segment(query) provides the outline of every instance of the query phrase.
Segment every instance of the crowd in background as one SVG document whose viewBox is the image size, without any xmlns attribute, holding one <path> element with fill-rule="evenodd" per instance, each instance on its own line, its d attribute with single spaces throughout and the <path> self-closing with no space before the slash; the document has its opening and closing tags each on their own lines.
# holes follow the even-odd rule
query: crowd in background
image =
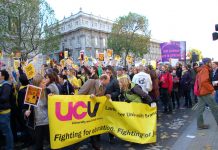
<svg viewBox="0 0 218 150">
<path fill-rule="evenodd" d="M 165 114 L 172 114 L 174 109 L 191 108 L 194 104 L 198 102 L 198 98 L 194 93 L 194 88 L 198 69 L 208 65 L 210 59 L 204 59 L 200 67 L 197 62 L 190 65 L 183 65 L 179 63 L 174 67 L 167 65 L 158 65 L 155 70 L 151 65 L 145 66 L 141 65 L 137 67 L 132 67 L 128 68 L 119 66 L 120 67 L 107 66 L 103 67 L 99 66 L 83 66 L 76 68 L 58 65 L 43 65 L 41 71 L 34 76 L 30 81 L 21 67 L 18 68 L 18 72 L 3 70 L 0 71 L 0 125 L 1 139 L 4 139 L 7 150 L 13 149 L 14 143 L 22 137 L 25 142 L 23 147 L 34 145 L 34 150 L 43 149 L 43 141 L 47 141 L 48 146 L 49 144 L 48 104 L 48 95 L 90 95 L 92 98 L 96 96 L 105 96 L 113 101 L 132 102 L 145 103 L 149 105 L 157 102 L 158 110 L 163 112 Z M 35 107 L 24 104 L 25 95 L 28 84 L 34 85 L 43 89 L 41 96 L 39 100 L 38 107 Z M 209 78 L 207 79 L 216 91 L 214 95 L 214 99 L 218 104 L 218 84 L 213 81 L 218 81 L 218 62 L 213 62 L 212 66 L 209 65 Z M 96 143 L 100 136 L 91 137 L 91 144 L 94 149 L 100 149 L 100 146 Z M 109 142 L 113 143 L 115 137 L 111 134 L 109 134 Z"/>
</svg>

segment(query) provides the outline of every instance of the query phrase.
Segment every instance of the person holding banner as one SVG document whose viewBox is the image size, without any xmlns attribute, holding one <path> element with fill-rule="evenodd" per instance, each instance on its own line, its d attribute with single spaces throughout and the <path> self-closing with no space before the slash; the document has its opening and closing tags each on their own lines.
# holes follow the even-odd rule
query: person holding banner
<svg viewBox="0 0 218 150">
<path fill-rule="evenodd" d="M 111 66 L 107 66 L 106 73 L 109 77 L 110 75 L 110 81 L 108 85 L 106 87 L 106 95 L 111 98 L 112 101 L 117 101 L 119 100 L 118 96 L 120 95 L 120 89 L 118 81 L 113 75 L 114 71 L 112 67 Z M 112 145 L 114 142 L 114 135 L 110 134 L 109 135 L 109 141 Z"/>
<path fill-rule="evenodd" d="M 38 74 L 33 78 L 33 85 L 38 87 L 42 88 L 42 92 L 40 97 L 38 101 L 37 107 L 31 107 L 31 109 L 26 110 L 24 114 L 26 118 L 32 118 L 32 120 L 29 119 L 29 121 L 31 121 L 34 126 L 33 129 L 34 129 L 35 143 L 35 150 L 39 150 L 43 149 L 43 141 L 45 137 L 48 141 L 49 143 L 49 135 L 48 116 L 48 95 L 51 91 L 47 88 L 46 87 L 46 80 L 42 75 Z"/>
<path fill-rule="evenodd" d="M 13 150 L 14 143 L 13 136 L 11 128 L 11 123 L 10 125 L 11 118 L 10 120 L 11 111 L 10 107 L 11 107 L 10 103 L 10 99 L 12 94 L 12 85 L 8 82 L 9 78 L 9 73 L 5 70 L 1 70 L 0 73 L 0 130 L 3 134 L 5 136 L 6 146 L 6 150 Z"/>
<path fill-rule="evenodd" d="M 145 92 L 144 92 L 140 86 L 130 81 L 128 78 L 124 77 L 118 80 L 121 91 L 120 99 L 121 101 L 130 102 L 145 103 L 150 105 L 153 101 L 149 95 Z"/>
<path fill-rule="evenodd" d="M 101 96 L 105 95 L 106 87 L 109 84 L 110 80 L 110 76 L 109 76 L 105 74 L 104 74 L 99 77 L 101 78 L 94 80 L 96 79 L 91 79 L 87 80 L 84 84 L 80 89 L 78 93 L 80 95 L 90 95 L 91 98 L 94 98 L 96 96 Z M 91 138 L 91 142 L 92 146 L 95 150 L 99 150 L 100 148 L 100 147 L 97 143 L 97 136 L 92 136 Z"/>
<path fill-rule="evenodd" d="M 74 95 L 74 89 L 72 85 L 69 81 L 66 75 L 59 75 L 59 79 L 62 86 L 63 91 L 63 95 Z"/>
</svg>

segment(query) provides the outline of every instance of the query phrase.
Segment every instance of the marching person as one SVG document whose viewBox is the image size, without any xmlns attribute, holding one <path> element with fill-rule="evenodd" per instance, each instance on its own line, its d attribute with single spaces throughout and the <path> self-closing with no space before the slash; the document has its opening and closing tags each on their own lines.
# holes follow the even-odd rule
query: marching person
<svg viewBox="0 0 218 150">
<path fill-rule="evenodd" d="M 166 65 L 163 65 L 161 68 L 161 74 L 159 78 L 160 92 L 160 98 L 163 103 L 164 107 L 164 113 L 170 113 L 171 115 L 172 111 L 172 102 L 170 97 L 172 90 L 173 83 L 172 79 L 172 75 L 169 73 L 168 68 Z"/>
<path fill-rule="evenodd" d="M 216 90 L 215 98 L 217 105 L 218 103 L 218 62 L 213 62 L 212 66 L 213 68 L 213 73 L 212 82 L 215 90 Z"/>
<path fill-rule="evenodd" d="M 211 83 L 211 78 L 210 74 L 212 65 L 211 59 L 209 58 L 205 58 L 202 60 L 204 65 L 203 66 L 198 68 L 197 70 L 196 83 L 195 83 L 198 88 L 198 98 L 197 117 L 197 125 L 198 129 L 208 129 L 210 125 L 204 124 L 203 113 L 205 109 L 205 105 L 208 104 L 215 119 L 218 126 L 218 108 L 216 103 L 214 99 L 215 91 L 213 86 Z"/>
<path fill-rule="evenodd" d="M 80 95 L 90 95 L 91 98 L 94 98 L 96 96 L 101 96 L 105 95 L 106 87 L 109 84 L 110 80 L 110 76 L 109 76 L 105 74 L 104 74 L 102 75 L 101 75 L 99 79 L 91 79 L 87 80 L 84 84 L 80 89 L 78 93 Z M 97 143 L 97 138 L 96 136 L 92 136 L 91 138 L 91 142 L 92 146 L 95 150 L 99 150 L 100 148 L 100 147 Z"/>
<path fill-rule="evenodd" d="M 182 66 L 182 74 L 180 82 L 181 87 L 183 92 L 183 96 L 185 97 L 185 102 L 184 107 L 188 108 L 192 108 L 192 102 L 190 94 L 191 90 L 191 79 L 192 81 L 190 70 L 189 72 L 188 66 Z"/>
<path fill-rule="evenodd" d="M 9 73 L 5 70 L 1 70 L 0 73 L 0 130 L 3 134 L 5 136 L 6 146 L 6 150 L 13 150 L 14 143 L 13 136 L 11 128 L 10 119 L 10 115 L 11 109 L 10 100 L 12 92 L 12 85 L 8 82 L 9 78 Z"/>
<path fill-rule="evenodd" d="M 129 102 L 146 103 L 150 105 L 153 102 L 150 96 L 145 92 L 144 92 L 140 86 L 130 81 L 128 78 L 124 77 L 119 80 L 119 84 L 121 91 L 120 100 L 122 101 Z"/>
<path fill-rule="evenodd" d="M 113 66 L 107 66 L 106 69 L 106 73 L 109 77 L 110 75 L 110 81 L 108 85 L 106 86 L 106 90 L 105 94 L 109 97 L 110 97 L 112 101 L 117 101 L 119 100 L 118 96 L 120 95 L 120 90 L 118 81 L 113 75 L 114 71 L 112 67 Z M 109 135 L 109 141 L 112 145 L 114 142 L 114 135 L 110 134 Z"/>
<path fill-rule="evenodd" d="M 30 119 L 26 119 L 30 122 L 28 124 L 32 125 L 33 129 L 34 129 L 35 141 L 35 150 L 42 150 L 43 148 L 43 141 L 45 137 L 48 141 L 49 143 L 49 135 L 48 116 L 48 95 L 51 91 L 47 88 L 46 87 L 46 80 L 42 75 L 38 74 L 33 78 L 33 85 L 38 87 L 42 88 L 42 92 L 38 102 L 38 106 L 33 108 L 32 106 L 30 110 L 26 104 L 23 108 L 25 117 Z"/>
<path fill-rule="evenodd" d="M 138 73 L 135 75 L 134 76 L 132 80 L 132 82 L 139 85 L 140 87 L 141 85 L 142 90 L 148 94 L 152 89 L 152 82 L 151 78 L 149 74 L 145 73 L 145 69 L 143 65 L 140 65 L 138 68 L 139 73 Z"/>
</svg>

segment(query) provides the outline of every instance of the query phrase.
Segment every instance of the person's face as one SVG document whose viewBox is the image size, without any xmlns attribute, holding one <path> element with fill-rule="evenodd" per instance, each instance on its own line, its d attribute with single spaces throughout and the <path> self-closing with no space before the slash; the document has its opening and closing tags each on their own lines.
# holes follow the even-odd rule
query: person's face
<svg viewBox="0 0 218 150">
<path fill-rule="evenodd" d="M 187 70 L 186 67 L 182 66 L 182 70 L 184 71 Z"/>
<path fill-rule="evenodd" d="M 210 67 L 212 67 L 212 62 L 209 62 L 208 65 Z"/>
<path fill-rule="evenodd" d="M 90 72 L 94 74 L 95 72 L 94 68 L 92 66 L 90 71 L 92 71 Z"/>
<path fill-rule="evenodd" d="M 111 77 L 112 75 L 112 71 L 107 69 L 106 72 L 107 75 Z"/>
<path fill-rule="evenodd" d="M 118 70 L 117 73 L 118 76 L 122 75 L 122 71 Z"/>
<path fill-rule="evenodd" d="M 218 67 L 215 63 L 212 63 L 212 68 L 215 69 Z"/>
<path fill-rule="evenodd" d="M 47 83 L 46 79 L 43 79 L 40 83 L 39 87 L 43 89 L 43 91 L 46 87 L 46 83 Z"/>
<path fill-rule="evenodd" d="M 133 69 L 133 73 L 136 74 L 137 74 L 137 69 L 135 69 L 137 68 Z"/>
<path fill-rule="evenodd" d="M 46 84 L 48 84 L 50 81 L 50 79 L 47 75 L 45 79 Z"/>
<path fill-rule="evenodd" d="M 59 76 L 58 75 L 59 81 L 62 85 L 64 83 L 64 79 Z"/>
<path fill-rule="evenodd" d="M 164 66 L 162 66 L 161 69 L 162 71 L 166 71 L 166 70 Z"/>
</svg>

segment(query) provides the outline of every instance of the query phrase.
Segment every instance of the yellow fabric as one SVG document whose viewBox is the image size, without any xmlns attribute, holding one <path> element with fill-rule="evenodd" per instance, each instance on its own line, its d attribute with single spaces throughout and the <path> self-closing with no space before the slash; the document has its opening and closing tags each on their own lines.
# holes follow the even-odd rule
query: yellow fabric
<svg viewBox="0 0 218 150">
<path fill-rule="evenodd" d="M 0 114 L 7 114 L 11 112 L 11 110 L 9 109 L 6 110 L 2 111 L 1 110 Z"/>
<path fill-rule="evenodd" d="M 91 136 L 106 133 L 110 133 L 114 135 L 123 140 L 143 144 L 148 143 L 152 143 L 156 142 L 156 119 L 157 107 L 150 107 L 149 105 L 140 103 L 113 102 L 109 100 L 104 96 L 91 99 L 89 95 L 54 95 L 48 97 L 48 114 L 49 120 L 50 140 L 52 149 L 59 149 L 79 142 Z"/>
<path fill-rule="evenodd" d="M 70 78 L 69 81 L 74 87 L 78 87 L 79 89 L 80 85 L 78 79 L 74 76 Z M 78 93 L 78 89 L 75 89 L 75 95 L 79 94 Z"/>
<path fill-rule="evenodd" d="M 122 78 L 127 78 L 129 77 L 125 74 L 121 76 L 118 76 L 117 79 L 118 80 Z"/>
</svg>

